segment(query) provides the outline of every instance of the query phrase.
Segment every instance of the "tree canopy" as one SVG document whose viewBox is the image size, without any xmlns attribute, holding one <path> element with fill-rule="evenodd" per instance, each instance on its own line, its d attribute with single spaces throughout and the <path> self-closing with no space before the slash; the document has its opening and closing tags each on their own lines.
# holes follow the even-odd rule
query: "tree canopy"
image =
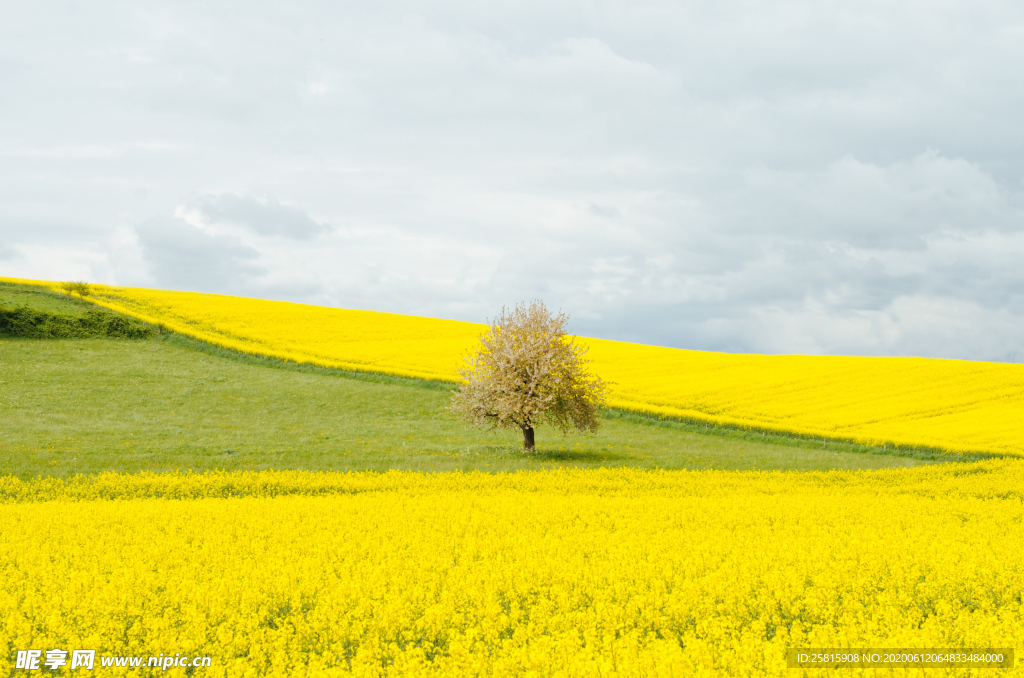
<svg viewBox="0 0 1024 678">
<path fill-rule="evenodd" d="M 520 304 L 510 311 L 503 308 L 501 314 L 481 337 L 481 345 L 460 370 L 462 380 L 459 391 L 454 394 L 450 409 L 477 426 L 495 428 L 518 428 L 523 431 L 525 449 L 534 448 L 534 426 L 544 422 L 566 433 L 572 429 L 585 432 L 598 430 L 600 422 L 596 415 L 606 396 L 607 384 L 587 370 L 586 349 L 564 331 L 569 316 L 560 312 L 553 316 L 540 300 L 528 304 Z"/>
<path fill-rule="evenodd" d="M 70 298 L 72 294 L 78 294 L 81 300 L 83 299 L 91 294 L 91 288 L 89 284 L 83 281 L 76 281 L 74 282 L 62 282 L 60 285 L 60 290 L 68 294 L 69 298 Z"/>
</svg>

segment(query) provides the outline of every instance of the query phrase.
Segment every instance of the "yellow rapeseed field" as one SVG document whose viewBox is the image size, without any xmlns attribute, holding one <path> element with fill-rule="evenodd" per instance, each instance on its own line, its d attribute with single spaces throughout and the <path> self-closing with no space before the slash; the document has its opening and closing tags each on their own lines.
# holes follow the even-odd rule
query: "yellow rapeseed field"
<svg viewBox="0 0 1024 678">
<path fill-rule="evenodd" d="M 814 676 L 785 669 L 786 648 L 831 647 L 1024 648 L 1024 529 L 1024 462 L 1008 460 L 898 471 L 807 473 L 652 472 L 621 470 L 472 474 L 266 472 L 122 476 L 24 481 L 0 478 L 0 653 L 11 661 L 19 649 L 95 649 L 101 655 L 206 655 L 213 663 L 193 675 L 643 676 Z M 146 669 L 110 668 L 102 672 L 146 675 Z"/>
<path fill-rule="evenodd" d="M 609 405 L 625 409 L 698 421 L 879 445 L 930 447 L 948 451 L 1024 455 L 1024 365 L 913 358 L 740 355 L 675 349 L 585 338 L 594 372 L 613 384 Z M 95 303 L 209 342 L 237 350 L 327 366 L 454 381 L 462 358 L 474 348 L 484 325 L 368 311 L 349 310 L 217 295 L 96 285 L 93 298 Z M 0 278 L 9 282 L 57 286 L 47 282 Z"/>
</svg>

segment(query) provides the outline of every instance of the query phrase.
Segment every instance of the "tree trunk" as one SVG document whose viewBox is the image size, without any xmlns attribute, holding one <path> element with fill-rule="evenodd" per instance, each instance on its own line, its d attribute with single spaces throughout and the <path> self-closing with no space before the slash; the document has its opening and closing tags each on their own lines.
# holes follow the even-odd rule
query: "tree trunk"
<svg viewBox="0 0 1024 678">
<path fill-rule="evenodd" d="M 535 444 L 534 433 L 534 429 L 528 426 L 523 428 L 524 442 L 524 449 L 528 450 L 532 450 Z"/>
</svg>

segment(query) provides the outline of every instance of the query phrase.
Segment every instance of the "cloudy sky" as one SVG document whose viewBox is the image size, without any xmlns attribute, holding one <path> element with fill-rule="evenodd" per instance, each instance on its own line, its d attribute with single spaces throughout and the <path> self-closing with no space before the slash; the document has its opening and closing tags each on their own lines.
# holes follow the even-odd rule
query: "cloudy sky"
<svg viewBox="0 0 1024 678">
<path fill-rule="evenodd" d="M 905 355 L 1024 362 L 1024 4 L 1010 0 L 776 1 L 525 0 L 484 2 L 56 2 L 6 3 L 0 29 L 0 275 L 203 291 L 478 321 L 493 317 L 502 305 L 538 298 L 569 313 L 578 334 L 680 347 L 734 352 Z"/>
</svg>

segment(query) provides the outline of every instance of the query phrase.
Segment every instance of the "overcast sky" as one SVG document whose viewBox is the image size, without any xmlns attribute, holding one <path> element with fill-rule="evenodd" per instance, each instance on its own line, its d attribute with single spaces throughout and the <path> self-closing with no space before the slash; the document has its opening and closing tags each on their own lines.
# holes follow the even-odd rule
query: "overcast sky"
<svg viewBox="0 0 1024 678">
<path fill-rule="evenodd" d="M 571 330 L 579 334 L 678 347 L 736 352 L 906 355 L 1024 362 L 1024 4 L 1012 1 L 678 1 L 350 2 L 50 2 L 4 3 L 0 30 L 0 275 L 205 291 L 483 322 L 508 304 L 538 298 L 571 314 Z"/>
</svg>

